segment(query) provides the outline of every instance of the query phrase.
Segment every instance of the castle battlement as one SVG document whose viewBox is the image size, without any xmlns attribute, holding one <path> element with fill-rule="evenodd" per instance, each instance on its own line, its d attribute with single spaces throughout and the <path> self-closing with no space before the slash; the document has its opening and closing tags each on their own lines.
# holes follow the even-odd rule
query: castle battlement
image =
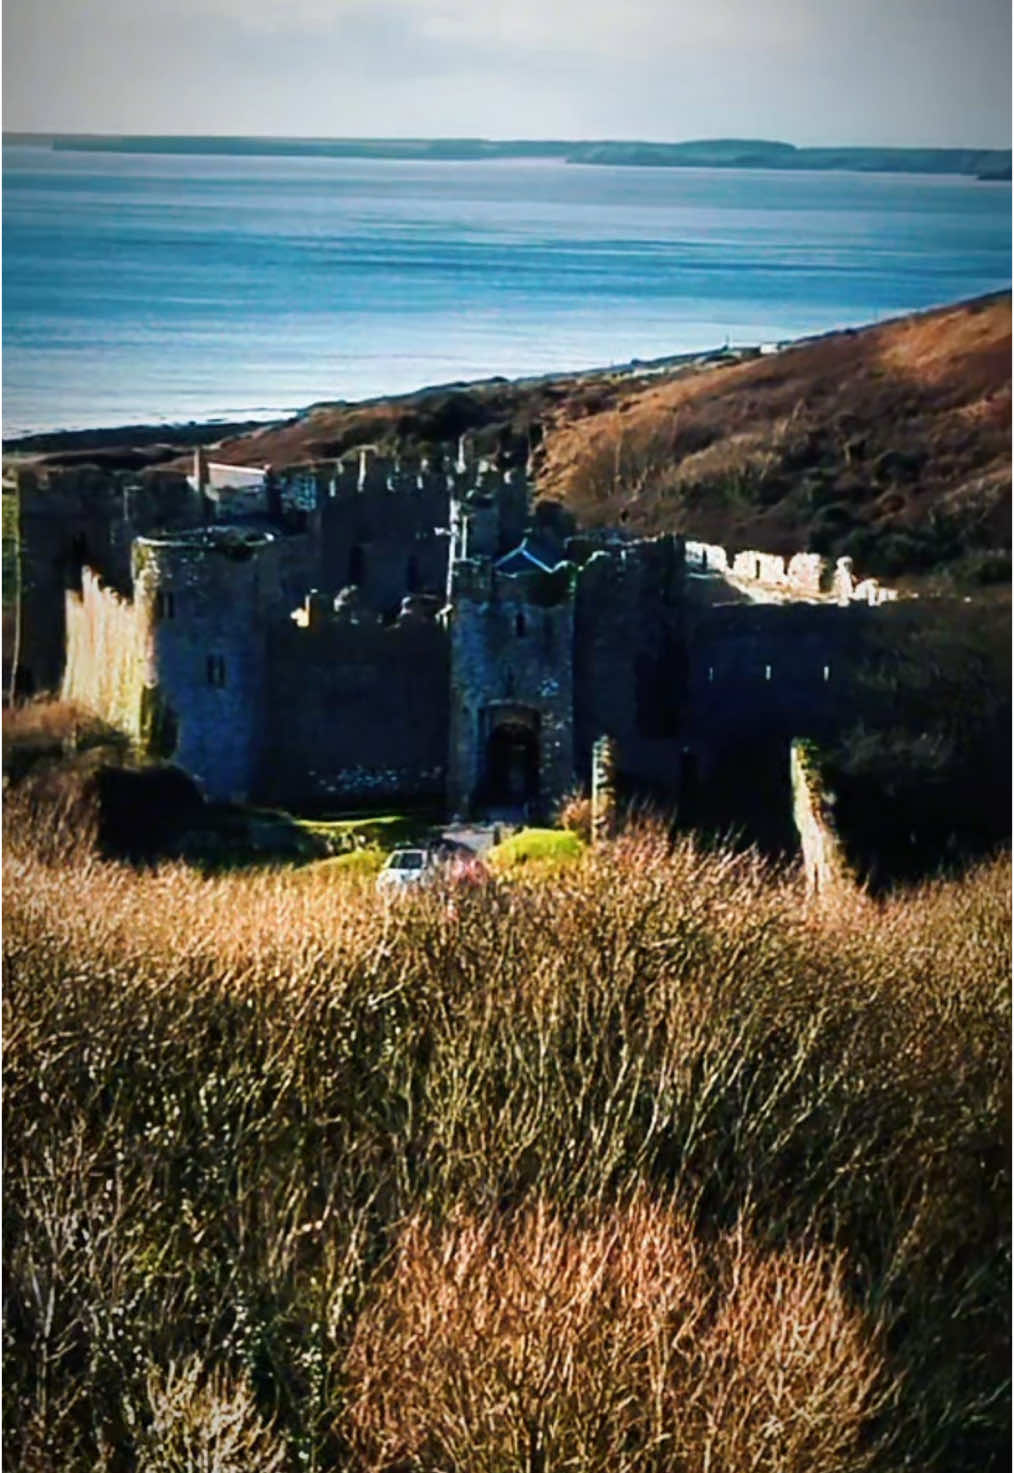
<svg viewBox="0 0 1014 1473">
<path fill-rule="evenodd" d="M 546 812 L 584 770 L 601 735 L 615 740 L 625 771 L 664 788 L 680 770 L 680 741 L 702 751 L 748 711 L 751 724 L 795 736 L 837 711 L 842 639 L 862 634 L 856 602 L 883 595 L 841 561 L 833 572 L 813 553 L 784 558 L 713 548 L 669 535 L 640 540 L 616 528 L 579 532 L 565 505 L 531 501 L 525 474 L 478 456 L 464 441 L 455 450 L 410 459 L 368 445 L 336 458 L 279 467 L 229 466 L 197 453 L 194 476 L 158 471 L 108 473 L 92 467 L 20 472 L 18 680 L 22 691 L 61 687 L 135 735 L 141 746 L 180 763 L 215 797 L 268 796 L 275 800 L 433 797 L 442 788 L 453 810 L 513 805 Z M 719 571 L 714 587 L 736 589 L 710 608 L 702 575 Z M 851 615 L 807 604 L 853 604 Z"/>
</svg>

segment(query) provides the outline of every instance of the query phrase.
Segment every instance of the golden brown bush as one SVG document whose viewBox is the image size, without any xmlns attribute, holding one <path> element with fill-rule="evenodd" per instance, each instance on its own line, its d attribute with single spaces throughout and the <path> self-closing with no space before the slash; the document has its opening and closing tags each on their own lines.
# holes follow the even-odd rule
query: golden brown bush
<svg viewBox="0 0 1014 1473">
<path fill-rule="evenodd" d="M 556 815 L 556 821 L 561 828 L 575 833 L 586 843 L 590 843 L 592 836 L 592 809 L 591 798 L 578 789 L 566 796 L 560 805 Z"/>
<path fill-rule="evenodd" d="M 642 1196 L 625 1207 L 599 1211 L 587 1222 L 567 1226 L 542 1197 L 515 1217 L 454 1215 L 441 1225 L 416 1214 L 406 1225 L 374 1302 L 360 1317 L 345 1367 L 349 1388 L 350 1437 L 366 1469 L 563 1468 L 605 1473 L 626 1469 L 736 1470 L 757 1467 L 803 1473 L 868 1467 L 876 1452 L 863 1430 L 882 1401 L 883 1359 L 877 1336 L 847 1302 L 838 1265 L 817 1251 L 761 1255 L 742 1230 L 711 1250 L 725 1270 L 720 1288 L 711 1283 L 701 1247 L 688 1223 Z"/>
</svg>

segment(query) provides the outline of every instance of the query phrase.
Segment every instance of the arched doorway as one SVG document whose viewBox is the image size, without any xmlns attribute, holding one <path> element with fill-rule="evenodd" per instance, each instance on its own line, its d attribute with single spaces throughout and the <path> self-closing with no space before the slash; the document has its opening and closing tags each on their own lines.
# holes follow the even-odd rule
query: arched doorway
<svg viewBox="0 0 1014 1473">
<path fill-rule="evenodd" d="M 488 735 L 486 739 L 483 790 L 485 800 L 489 805 L 520 808 L 537 800 L 539 791 L 539 738 L 537 713 L 509 708 L 501 712 L 495 710 L 488 714 Z"/>
</svg>

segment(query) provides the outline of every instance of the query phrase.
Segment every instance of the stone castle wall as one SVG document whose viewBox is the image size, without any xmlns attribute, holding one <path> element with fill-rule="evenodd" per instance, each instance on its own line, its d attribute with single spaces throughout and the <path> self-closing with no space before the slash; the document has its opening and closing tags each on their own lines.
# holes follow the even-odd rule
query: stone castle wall
<svg viewBox="0 0 1014 1473">
<path fill-rule="evenodd" d="M 147 721 L 161 755 L 170 756 L 203 784 L 208 796 L 217 799 L 245 798 L 253 792 L 260 769 L 265 711 L 268 707 L 267 630 L 285 614 L 279 598 L 275 539 L 266 533 L 210 528 L 136 541 L 134 548 L 134 607 L 145 636 Z"/>
<path fill-rule="evenodd" d="M 604 734 L 614 739 L 623 776 L 663 785 L 672 777 L 685 697 L 686 677 L 682 628 L 683 586 L 682 546 L 676 537 L 661 538 L 593 552 L 578 575 L 575 620 L 575 744 L 578 770 L 587 772 L 594 741 Z"/>
<path fill-rule="evenodd" d="M 188 526 L 200 521 L 200 501 L 184 476 L 172 472 L 113 473 L 84 467 L 18 470 L 18 546 L 21 613 L 17 687 L 22 694 L 61 689 L 66 650 L 65 591 L 81 591 L 83 567 L 92 567 L 104 585 L 128 597 L 131 591 L 131 546 L 135 537 L 155 528 Z"/>
<path fill-rule="evenodd" d="M 403 619 L 391 626 L 326 617 L 302 629 L 287 619 L 272 627 L 268 643 L 270 702 L 265 715 L 265 745 L 256 787 L 260 796 L 273 801 L 326 803 L 336 806 L 444 797 L 448 739 L 448 639 L 446 630 L 432 619 Z"/>
<path fill-rule="evenodd" d="M 790 745 L 790 776 L 794 824 L 799 836 L 807 890 L 812 898 L 827 902 L 855 888 L 856 882 L 837 832 L 831 799 L 807 743 L 798 739 Z"/>
<path fill-rule="evenodd" d="M 885 587 L 875 578 L 855 579 L 851 557 L 838 558 L 834 565 L 817 553 L 800 551 L 788 558 L 754 550 L 741 550 L 730 556 L 723 546 L 688 540 L 685 545 L 687 565 L 695 572 L 718 574 L 748 588 L 754 585 L 758 590 L 781 594 L 788 599 L 829 600 L 842 604 L 855 601 L 873 606 L 898 599 L 897 590 Z"/>
<path fill-rule="evenodd" d="M 875 614 L 858 605 L 792 603 L 787 605 L 761 604 L 728 604 L 692 609 L 687 613 L 686 640 L 688 668 L 684 741 L 706 760 L 709 753 L 763 739 L 826 734 L 856 717 L 850 671 L 862 660 Z"/>
<path fill-rule="evenodd" d="M 483 798 L 489 741 L 504 722 L 528 723 L 538 744 L 539 804 L 544 810 L 565 793 L 573 779 L 573 672 L 575 567 L 566 563 L 552 573 L 500 574 L 487 560 L 455 563 L 452 576 L 452 602 L 448 614 L 450 634 L 450 739 L 448 799 L 452 811 L 464 813 Z"/>
</svg>

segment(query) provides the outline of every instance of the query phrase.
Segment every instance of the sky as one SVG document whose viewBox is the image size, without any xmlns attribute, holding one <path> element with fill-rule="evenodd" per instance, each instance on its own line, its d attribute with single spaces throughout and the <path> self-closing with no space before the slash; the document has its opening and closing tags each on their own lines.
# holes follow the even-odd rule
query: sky
<svg viewBox="0 0 1014 1473">
<path fill-rule="evenodd" d="M 398 136 L 670 140 L 738 136 L 775 138 L 799 144 L 1011 147 L 1011 0 L 3 0 L 3 126 L 8 131 L 347 136 Z"/>
</svg>

